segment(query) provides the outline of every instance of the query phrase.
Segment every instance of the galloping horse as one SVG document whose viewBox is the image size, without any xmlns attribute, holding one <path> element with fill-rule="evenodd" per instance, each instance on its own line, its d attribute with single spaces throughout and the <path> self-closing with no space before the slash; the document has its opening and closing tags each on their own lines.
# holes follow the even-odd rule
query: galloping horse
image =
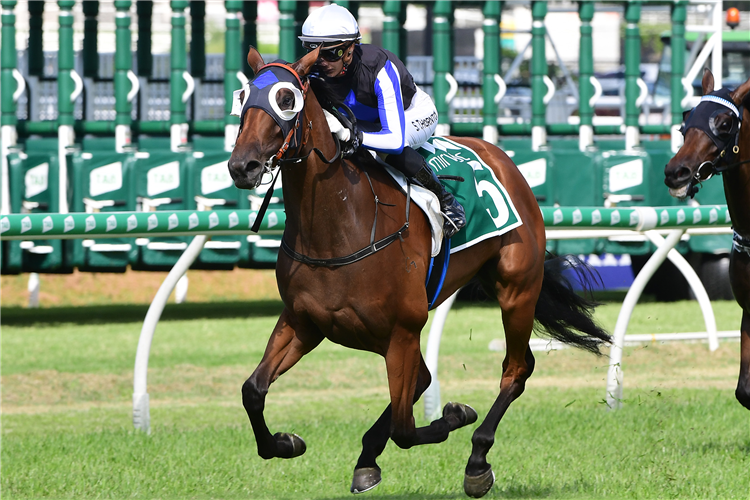
<svg viewBox="0 0 750 500">
<path fill-rule="evenodd" d="M 277 283 L 285 307 L 273 331 L 260 364 L 242 387 L 243 402 L 255 435 L 259 455 L 264 458 L 293 458 L 305 452 L 305 442 L 295 434 L 269 432 L 263 413 L 268 386 L 326 338 L 345 347 L 378 353 L 385 359 L 391 403 L 362 438 L 362 451 L 355 468 L 351 491 L 358 494 L 378 485 L 382 475 L 376 461 L 390 438 L 401 448 L 445 441 L 451 431 L 477 421 L 477 413 L 467 405 L 448 402 L 441 417 L 425 427 L 416 428 L 412 408 L 432 380 L 420 350 L 420 333 L 429 318 L 425 282 L 432 252 L 429 220 L 407 199 L 381 166 L 363 149 L 350 159 L 341 159 L 338 140 L 332 136 L 321 105 L 323 89 L 308 74 L 318 57 L 317 49 L 292 64 L 277 61 L 266 65 L 258 52 L 251 47 L 247 61 L 255 73 L 253 106 L 246 105 L 248 96 L 238 93 L 242 108 L 239 135 L 228 166 L 237 188 L 255 188 L 264 173 L 280 165 L 287 222 L 276 268 Z M 562 259 L 545 260 L 545 232 L 542 216 L 531 190 L 513 162 L 499 148 L 479 140 L 452 138 L 477 152 L 507 189 L 523 223 L 504 235 L 493 237 L 452 255 L 442 291 L 434 304 L 438 305 L 475 276 L 500 304 L 507 343 L 499 395 L 472 439 L 473 449 L 466 468 L 464 487 L 468 495 L 481 498 L 491 487 L 495 478 L 486 456 L 494 441 L 495 430 L 510 404 L 521 395 L 535 364 L 528 342 L 534 325 L 558 340 L 596 352 L 610 337 L 591 320 L 594 304 L 576 294 L 561 272 L 565 266 L 582 267 Z M 287 80 L 273 92 L 263 90 L 279 79 Z M 261 102 L 264 94 L 272 102 Z"/>
<path fill-rule="evenodd" d="M 713 74 L 706 68 L 702 80 L 703 98 L 684 125 L 684 145 L 665 168 L 665 182 L 673 196 L 680 198 L 691 196 L 697 191 L 697 184 L 708 179 L 717 173 L 722 173 L 725 195 L 734 230 L 733 247 L 730 256 L 730 281 L 735 298 L 743 311 L 741 323 L 741 358 L 739 378 L 735 394 L 737 399 L 745 408 L 750 409 L 750 79 L 733 91 L 722 89 L 715 91 Z"/>
</svg>

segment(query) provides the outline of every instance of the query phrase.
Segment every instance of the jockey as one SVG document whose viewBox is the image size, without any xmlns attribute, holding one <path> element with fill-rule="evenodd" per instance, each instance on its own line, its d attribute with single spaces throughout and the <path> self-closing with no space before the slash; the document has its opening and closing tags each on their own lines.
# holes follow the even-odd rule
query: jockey
<svg viewBox="0 0 750 500">
<path fill-rule="evenodd" d="M 347 9 L 331 3 L 312 12 L 303 24 L 301 40 L 304 48 L 311 52 L 322 45 L 313 74 L 325 82 L 339 101 L 348 106 L 364 129 L 354 130 L 344 139 L 352 141 L 355 148 L 360 145 L 385 157 L 386 162 L 437 195 L 444 217 L 444 234 L 448 239 L 466 225 L 464 210 L 451 193 L 447 192 L 424 159 L 415 149 L 425 143 L 437 128 L 437 110 L 429 95 L 417 87 L 402 61 L 391 52 L 369 44 L 361 45 L 357 21 Z"/>
</svg>

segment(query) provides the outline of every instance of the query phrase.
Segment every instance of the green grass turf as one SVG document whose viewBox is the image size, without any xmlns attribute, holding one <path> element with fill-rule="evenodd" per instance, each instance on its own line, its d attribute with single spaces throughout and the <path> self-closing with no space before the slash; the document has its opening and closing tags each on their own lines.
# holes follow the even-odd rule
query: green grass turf
<svg viewBox="0 0 750 500">
<path fill-rule="evenodd" d="M 240 401 L 239 387 L 260 359 L 281 305 L 273 301 L 259 304 L 188 304 L 168 307 L 155 335 L 149 366 L 152 432 L 148 437 L 131 429 L 132 365 L 145 307 L 55 308 L 33 311 L 2 309 L 2 497 L 11 498 L 351 498 L 348 489 L 361 438 L 388 402 L 385 370 L 380 357 L 324 343 L 271 387 L 265 412 L 272 431 L 297 432 L 307 440 L 308 452 L 298 459 L 265 461 L 257 457 L 253 435 Z M 653 344 L 625 348 L 625 406 L 618 412 L 608 412 L 602 401 L 608 360 L 570 349 L 537 354 L 536 370 L 523 396 L 515 402 L 499 426 L 490 456 L 498 481 L 487 498 L 750 498 L 750 417 L 732 396 L 738 368 L 739 343 L 723 341 L 719 350 L 709 354 L 706 344 Z M 460 304 L 449 316 L 441 347 L 440 374 L 443 401 L 458 400 L 473 405 L 483 419 L 497 394 L 502 354 L 486 349 L 491 339 L 502 337 L 498 310 L 484 306 Z M 403 450 L 390 443 L 380 461 L 384 482 L 368 496 L 375 498 L 464 498 L 461 482 L 475 424 L 452 434 L 447 443 Z M 672 304 L 639 304 L 628 333 L 702 330 L 701 312 L 694 301 Z M 716 302 L 714 308 L 720 330 L 738 329 L 740 310 L 733 302 Z M 607 304 L 597 311 L 601 323 L 612 330 L 620 304 Z M 425 425 L 421 401 L 414 408 L 418 425 Z"/>
</svg>

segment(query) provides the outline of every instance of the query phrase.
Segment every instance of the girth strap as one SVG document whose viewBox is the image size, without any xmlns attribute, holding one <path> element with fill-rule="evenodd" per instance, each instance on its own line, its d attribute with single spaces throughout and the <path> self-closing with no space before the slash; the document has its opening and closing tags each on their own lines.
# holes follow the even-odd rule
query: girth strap
<svg viewBox="0 0 750 500">
<path fill-rule="evenodd" d="M 321 259 L 308 257 L 293 250 L 282 237 L 281 248 L 293 259 L 308 265 L 326 267 L 337 267 L 347 265 L 361 260 L 386 247 L 401 237 L 402 232 L 408 228 L 408 222 L 406 222 L 399 231 L 388 236 L 369 245 L 354 253 L 347 256 L 328 259 Z"/>
<path fill-rule="evenodd" d="M 744 253 L 750 256 L 750 239 L 744 237 L 735 231 L 733 233 L 733 249 L 739 253 Z"/>
</svg>

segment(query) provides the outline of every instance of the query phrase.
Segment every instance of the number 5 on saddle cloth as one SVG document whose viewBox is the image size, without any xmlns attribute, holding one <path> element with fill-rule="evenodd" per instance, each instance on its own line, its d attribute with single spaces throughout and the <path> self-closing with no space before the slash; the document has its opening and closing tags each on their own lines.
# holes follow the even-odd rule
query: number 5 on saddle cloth
<svg viewBox="0 0 750 500">
<path fill-rule="evenodd" d="M 449 179 L 441 179 L 447 190 L 453 194 L 466 211 L 467 225 L 443 245 L 443 251 L 436 255 L 434 251 L 427 282 L 429 307 L 432 308 L 435 298 L 439 295 L 449 259 L 439 255 L 446 253 L 452 254 L 468 248 L 486 239 L 504 234 L 514 229 L 523 223 L 506 189 L 499 181 L 490 167 L 471 149 L 458 143 L 442 137 L 432 137 L 417 150 L 440 178 L 448 175 Z M 404 190 L 406 183 L 405 179 L 401 173 L 392 168 L 385 168 Z M 418 196 L 414 195 L 415 202 L 426 212 L 425 208 L 420 204 Z M 464 178 L 464 183 L 451 178 Z"/>
</svg>

